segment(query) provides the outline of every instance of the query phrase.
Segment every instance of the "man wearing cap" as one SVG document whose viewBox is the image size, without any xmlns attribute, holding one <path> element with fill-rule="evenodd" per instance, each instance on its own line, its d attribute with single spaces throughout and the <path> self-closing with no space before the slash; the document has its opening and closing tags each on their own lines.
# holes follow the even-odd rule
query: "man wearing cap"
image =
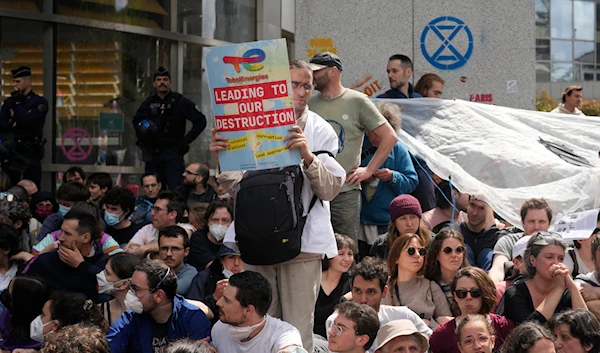
<svg viewBox="0 0 600 353">
<path fill-rule="evenodd" d="M 520 279 L 522 275 L 528 276 L 525 266 L 525 262 L 523 258 L 528 242 L 531 236 L 527 235 L 528 236 L 522 236 L 514 245 L 512 251 L 513 258 L 512 259 L 512 268 L 508 277 L 505 281 L 495 282 L 496 292 L 497 292 L 496 299 L 496 305 L 499 304 L 505 292 L 507 287 L 512 283 Z"/>
<path fill-rule="evenodd" d="M 417 330 L 412 322 L 408 320 L 395 320 L 383 325 L 379 330 L 377 334 L 377 340 L 379 344 L 375 350 L 375 353 L 402 352 L 406 352 L 423 353 L 429 349 L 428 339 Z M 447 343 L 451 344 L 452 342 Z"/>
<path fill-rule="evenodd" d="M 3 168 L 8 174 L 15 185 L 21 178 L 32 180 L 39 188 L 41 181 L 41 162 L 44 152 L 43 147 L 45 143 L 43 136 L 43 128 L 48 110 L 48 104 L 47 100 L 33 92 L 31 84 L 31 69 L 25 66 L 12 70 L 14 92 L 5 101 L 0 111 L 0 132 L 3 141 L 7 139 L 12 142 L 4 143 L 10 152 L 10 156 L 0 156 L 9 159 L 8 165 L 1 161 Z"/>
<path fill-rule="evenodd" d="M 498 239 L 497 235 L 498 229 L 496 225 L 493 210 L 487 197 L 482 194 L 478 193 L 471 196 L 467 208 L 467 221 L 459 224 L 457 230 L 463 235 L 465 244 L 467 248 L 469 264 L 479 267 L 485 271 L 489 271 L 492 265 L 493 251 L 495 245 Z"/>
<path fill-rule="evenodd" d="M 185 297 L 189 299 L 199 300 L 208 306 L 214 314 L 214 323 L 219 319 L 219 311 L 216 302 L 222 297 L 224 288 L 228 285 L 229 278 L 233 275 L 244 271 L 244 265 L 239 252 L 223 245 L 222 245 L 217 254 L 217 259 L 213 260 L 211 264 L 205 269 L 199 272 L 193 280 L 191 285 Z"/>
<path fill-rule="evenodd" d="M 551 113 L 555 113 L 576 115 L 580 115 L 585 116 L 585 114 L 580 110 L 582 106 L 582 100 L 583 102 L 582 94 L 583 86 L 568 86 L 562 94 L 562 103 L 557 106 Z"/>
<path fill-rule="evenodd" d="M 413 64 L 410 58 L 405 55 L 395 54 L 390 57 L 388 61 L 387 68 L 388 79 L 390 84 L 390 89 L 383 94 L 380 95 L 376 98 L 422 98 L 422 95 L 414 91 L 413 85 L 409 81 L 413 71 Z"/>
<path fill-rule="evenodd" d="M 338 314 L 328 331 L 328 348 L 330 352 L 345 353 L 364 353 L 371 347 L 375 340 L 379 329 L 379 320 L 374 309 L 365 304 L 360 304 L 353 302 L 346 302 L 338 305 L 336 309 Z"/>
<path fill-rule="evenodd" d="M 191 101 L 180 94 L 171 91 L 171 81 L 169 72 L 163 67 L 159 67 L 154 76 L 153 83 L 156 93 L 145 100 L 140 107 L 133 119 L 133 125 L 138 139 L 137 145 L 141 147 L 146 164 L 145 171 L 158 174 L 162 182 L 168 186 L 169 190 L 173 190 L 182 183 L 184 170 L 185 170 L 183 157 L 189 150 L 189 146 L 200 134 L 206 126 L 206 119 L 200 108 Z M 186 119 L 193 123 L 190 131 L 186 134 Z"/>
<path fill-rule="evenodd" d="M 547 202 L 543 199 L 532 198 L 525 201 L 521 207 L 520 212 L 523 232 L 515 227 L 505 230 L 499 231 L 497 235 L 498 239 L 497 243 L 494 245 L 492 266 L 489 272 L 491 279 L 495 282 L 499 282 L 504 280 L 506 263 L 510 266 L 511 261 L 514 257 L 512 253 L 513 248 L 518 240 L 525 235 L 530 235 L 538 231 L 548 231 L 552 217 L 552 211 Z"/>
<path fill-rule="evenodd" d="M 336 159 L 344 169 L 347 177 L 346 181 L 337 197 L 331 201 L 331 220 L 335 232 L 349 236 L 356 242 L 358 237 L 361 203 L 360 183 L 370 178 L 377 171 L 387 158 L 398 139 L 396 134 L 391 126 L 366 95 L 357 91 L 343 87 L 341 83 L 342 63 L 338 56 L 328 52 L 316 54 L 309 63 L 313 71 L 315 87 L 321 93 L 312 97 L 309 104 L 312 110 L 328 121 L 338 135 L 339 145 Z M 380 140 L 379 146 L 367 166 L 359 168 L 363 141 L 367 131 L 373 132 Z"/>
</svg>

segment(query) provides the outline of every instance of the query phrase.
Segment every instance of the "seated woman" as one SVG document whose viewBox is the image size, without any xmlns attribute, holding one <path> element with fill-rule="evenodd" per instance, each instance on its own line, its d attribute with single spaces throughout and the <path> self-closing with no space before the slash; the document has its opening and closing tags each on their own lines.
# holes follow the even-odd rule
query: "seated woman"
<svg viewBox="0 0 600 353">
<path fill-rule="evenodd" d="M 562 238 L 557 233 L 539 232 L 529 239 L 524 256 L 526 271 L 530 277 L 513 282 L 505 291 L 505 316 L 517 324 L 527 321 L 537 321 L 544 325 L 555 313 L 568 308 L 576 309 L 581 308 L 588 309 L 580 293 L 578 287 L 575 283 L 568 268 L 563 263 L 565 254 L 566 244 Z"/>
<path fill-rule="evenodd" d="M 422 238 L 415 234 L 403 234 L 394 242 L 387 261 L 391 274 L 388 283 L 389 293 L 381 300 L 382 304 L 408 307 L 422 318 L 430 328 L 434 328 L 439 324 L 451 320 L 452 315 L 445 296 L 438 284 L 420 275 L 423 265 L 423 259 L 427 252 L 426 244 Z"/>
<path fill-rule="evenodd" d="M 49 295 L 49 290 L 46 284 L 41 280 L 30 277 L 15 277 L 11 282 L 8 288 L 0 294 L 0 299 L 6 308 L 0 315 L 0 350 L 11 351 L 18 348 L 25 349 L 39 349 L 42 344 L 30 337 L 30 324 L 42 311 L 44 304 L 48 299 Z"/>
<path fill-rule="evenodd" d="M 33 217 L 29 224 L 29 231 L 31 235 L 35 240 L 34 246 L 37 244 L 37 237 L 43 223 L 48 216 L 58 211 L 59 206 L 56 200 L 50 192 L 43 191 L 39 191 L 31 197 L 30 209 Z"/>
<path fill-rule="evenodd" d="M 425 248 L 433 237 L 427 228 L 421 220 L 422 214 L 421 206 L 416 198 L 410 195 L 402 195 L 393 199 L 389 206 L 390 210 L 390 222 L 387 233 L 379 236 L 371 248 L 369 256 L 377 257 L 386 260 L 389 252 L 396 239 L 405 234 L 418 234 L 424 241 Z"/>
<path fill-rule="evenodd" d="M 11 257 L 17 253 L 19 245 L 19 235 L 13 227 L 6 223 L 0 222 L 0 290 L 6 290 L 6 289 L 17 273 L 18 269 L 18 263 Z"/>
<path fill-rule="evenodd" d="M 65 327 L 80 323 L 90 326 L 98 327 L 105 335 L 108 330 L 109 326 L 98 308 L 91 300 L 87 300 L 75 293 L 58 292 L 53 294 L 49 300 L 43 306 L 42 313 L 31 322 L 31 330 L 30 335 L 32 339 L 41 343 L 45 342 L 47 336 Z"/>
<path fill-rule="evenodd" d="M 461 348 L 461 340 L 458 341 L 459 345 L 447 344 L 454 339 L 457 326 L 461 326 L 463 321 L 469 316 L 477 314 L 484 318 L 485 322 L 490 324 L 495 334 L 496 347 L 501 347 L 504 341 L 514 327 L 514 324 L 509 320 L 501 316 L 491 313 L 495 303 L 496 290 L 493 282 L 489 276 L 480 268 L 472 267 L 467 267 L 459 270 L 451 284 L 451 292 L 455 298 L 455 302 L 459 312 L 458 316 L 451 320 L 438 326 L 434 331 L 430 338 L 430 351 L 433 353 L 455 353 L 464 352 L 465 345 Z"/>
<path fill-rule="evenodd" d="M 129 280 L 135 271 L 135 267 L 141 263 L 141 259 L 132 254 L 126 253 L 119 253 L 109 258 L 103 271 L 97 274 L 98 286 L 98 294 L 108 294 L 114 297 L 113 299 L 100 305 L 100 309 L 109 326 L 113 324 L 126 310 L 124 301 L 129 288 Z"/>
<path fill-rule="evenodd" d="M 211 310 L 214 315 L 213 323 L 219 320 L 219 309 L 215 303 L 223 296 L 223 290 L 227 284 L 230 277 L 234 274 L 241 273 L 244 269 L 244 265 L 241 259 L 240 253 L 227 247 L 222 245 L 217 254 L 217 260 L 213 260 L 209 268 L 199 272 L 193 280 L 185 297 L 191 299 L 199 301 L 207 306 Z"/>
<path fill-rule="evenodd" d="M 510 334 L 501 348 L 501 353 L 555 353 L 554 338 L 551 332 L 545 327 L 533 322 L 526 322 L 516 327 Z"/>
<path fill-rule="evenodd" d="M 315 304 L 315 308 L 313 332 L 324 338 L 327 337 L 325 324 L 327 319 L 334 311 L 336 305 L 340 302 L 340 298 L 345 294 L 351 290 L 348 282 L 350 277 L 348 272 L 354 262 L 354 252 L 356 248 L 356 244 L 350 237 L 336 233 L 335 237 L 338 250 L 338 255 L 330 259 L 324 259 L 322 268 L 321 285 L 317 300 Z"/>
<path fill-rule="evenodd" d="M 600 350 L 600 322 L 590 311 L 582 309 L 575 309 L 562 312 L 552 317 L 548 323 L 550 330 L 552 330 L 556 338 L 555 346 L 558 351 L 564 353 L 598 353 Z"/>
<path fill-rule="evenodd" d="M 446 341 L 447 345 L 457 349 L 461 353 L 491 353 L 494 349 L 494 347 L 499 347 L 494 331 L 487 318 L 482 315 L 466 315 L 460 322 L 455 334 L 456 346 L 450 344 L 450 340 Z M 431 348 L 429 352 L 434 352 Z"/>
<path fill-rule="evenodd" d="M 468 266 L 466 255 L 463 236 L 458 232 L 452 229 L 446 228 L 439 232 L 429 246 L 428 252 L 425 258 L 425 278 L 434 281 L 439 285 L 446 296 L 449 305 L 455 316 L 459 315 L 455 306 L 453 296 L 450 290 L 450 285 L 459 269 L 463 268 Z"/>
<path fill-rule="evenodd" d="M 74 324 L 66 327 L 48 337 L 48 341 L 41 350 L 40 353 L 54 353 L 58 352 L 65 353 L 110 353 L 110 346 L 105 337 L 105 333 L 100 329 L 96 327 L 83 324 Z M 27 352 L 18 352 L 21 353 L 29 353 Z M 72 338 L 77 337 L 77 339 Z"/>
</svg>

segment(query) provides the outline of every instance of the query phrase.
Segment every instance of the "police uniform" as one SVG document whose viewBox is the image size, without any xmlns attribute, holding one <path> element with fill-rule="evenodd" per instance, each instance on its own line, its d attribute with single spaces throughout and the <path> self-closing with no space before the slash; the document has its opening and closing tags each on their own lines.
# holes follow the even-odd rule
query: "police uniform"
<svg viewBox="0 0 600 353">
<path fill-rule="evenodd" d="M 11 97 L 5 100 L 0 111 L 0 133 L 2 137 L 2 143 L 9 153 L 9 157 L 4 156 L 0 162 L 3 168 L 9 175 L 13 183 L 17 183 L 21 178 L 21 172 L 24 179 L 31 179 L 39 188 L 41 181 L 41 160 L 44 156 L 44 145 L 46 141 L 43 137 L 43 129 L 48 108 L 48 101 L 31 90 L 26 95 L 19 91 L 12 92 Z M 23 66 L 11 71 L 13 78 L 27 77 L 31 76 L 31 68 Z"/>
<path fill-rule="evenodd" d="M 206 118 L 197 105 L 180 94 L 170 91 L 162 100 L 157 93 L 146 99 L 141 105 L 133 119 L 133 124 L 138 140 L 137 144 L 141 148 L 144 155 L 145 171 L 158 174 L 160 179 L 172 191 L 183 182 L 184 163 L 183 156 L 188 152 L 190 143 L 194 141 L 206 127 Z M 155 73 L 154 78 L 158 76 L 166 76 L 170 78 L 169 72 L 161 66 Z M 193 123 L 191 129 L 186 135 L 186 119 Z"/>
</svg>

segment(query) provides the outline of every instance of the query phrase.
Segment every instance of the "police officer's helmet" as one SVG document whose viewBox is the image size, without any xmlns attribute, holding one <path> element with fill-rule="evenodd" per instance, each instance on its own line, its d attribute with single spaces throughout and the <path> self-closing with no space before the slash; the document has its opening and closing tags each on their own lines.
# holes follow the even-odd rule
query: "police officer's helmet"
<svg viewBox="0 0 600 353">
<path fill-rule="evenodd" d="M 158 131 L 158 127 L 152 120 L 148 119 L 144 119 L 135 125 L 135 130 L 138 141 L 143 142 L 148 142 L 152 139 L 156 137 Z"/>
</svg>

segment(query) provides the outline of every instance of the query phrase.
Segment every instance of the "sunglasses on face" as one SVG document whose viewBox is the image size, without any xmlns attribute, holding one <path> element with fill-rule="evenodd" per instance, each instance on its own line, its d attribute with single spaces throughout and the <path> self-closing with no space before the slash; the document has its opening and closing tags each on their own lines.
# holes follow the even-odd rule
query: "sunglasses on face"
<svg viewBox="0 0 600 353">
<path fill-rule="evenodd" d="M 417 251 L 417 249 L 413 247 L 409 247 L 407 250 L 407 251 L 410 256 L 414 256 L 417 252 L 418 250 L 418 254 L 421 256 L 425 256 L 427 252 L 427 249 L 425 248 L 419 248 Z"/>
<path fill-rule="evenodd" d="M 450 254 L 453 250 L 458 254 L 460 254 L 464 252 L 465 251 L 465 247 L 463 246 L 459 246 L 455 249 L 450 248 L 452 247 L 446 247 L 441 250 L 446 254 Z"/>
<path fill-rule="evenodd" d="M 482 296 L 482 292 L 480 288 L 473 288 L 470 290 L 458 289 L 454 291 L 457 297 L 457 298 L 462 299 L 466 298 L 468 292 L 471 296 L 473 298 L 478 298 Z"/>
</svg>

